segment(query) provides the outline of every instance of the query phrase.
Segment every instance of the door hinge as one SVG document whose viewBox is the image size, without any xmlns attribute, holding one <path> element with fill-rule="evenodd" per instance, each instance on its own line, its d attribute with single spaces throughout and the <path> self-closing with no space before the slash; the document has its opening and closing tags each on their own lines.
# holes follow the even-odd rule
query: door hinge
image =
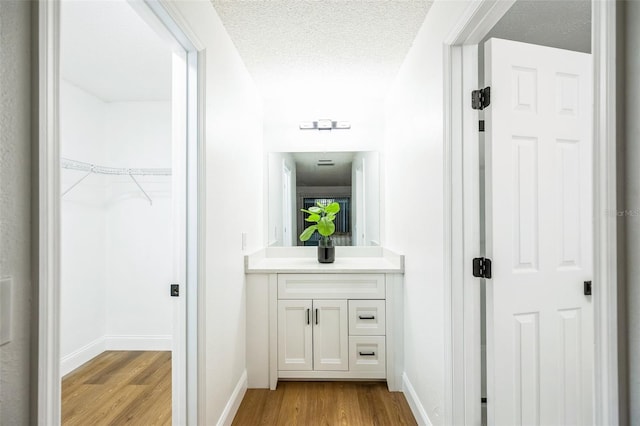
<svg viewBox="0 0 640 426">
<path fill-rule="evenodd" d="M 171 297 L 179 297 L 179 284 L 171 284 L 170 287 L 170 293 Z"/>
<path fill-rule="evenodd" d="M 473 276 L 475 277 L 491 279 L 491 259 L 480 257 L 482 258 L 473 258 Z"/>
<path fill-rule="evenodd" d="M 593 295 L 592 294 L 592 281 L 584 281 L 584 295 L 589 296 Z"/>
<path fill-rule="evenodd" d="M 483 120 L 479 120 L 479 132 L 485 132 L 485 121 Z"/>
<path fill-rule="evenodd" d="M 490 87 L 485 87 L 487 88 L 472 91 L 472 109 L 477 110 L 482 110 L 490 105 Z"/>
</svg>

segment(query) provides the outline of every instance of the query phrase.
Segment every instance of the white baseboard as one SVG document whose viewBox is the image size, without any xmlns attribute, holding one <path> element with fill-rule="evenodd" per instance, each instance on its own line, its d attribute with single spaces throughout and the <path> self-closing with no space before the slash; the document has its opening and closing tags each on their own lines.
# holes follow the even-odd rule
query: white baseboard
<svg viewBox="0 0 640 426">
<path fill-rule="evenodd" d="M 107 335 L 105 338 L 105 346 L 106 350 L 126 350 L 135 351 L 139 350 L 152 351 L 172 351 L 172 336 L 168 335 Z"/>
<path fill-rule="evenodd" d="M 427 414 L 427 413 L 419 399 L 415 390 L 408 378 L 405 372 L 402 376 L 403 386 L 403 391 L 412 412 L 418 424 L 422 426 L 432 426 L 432 424 Z"/>
<path fill-rule="evenodd" d="M 241 376 L 217 423 L 218 426 L 230 426 L 236 414 L 248 387 L 247 382 L 247 374 L 246 369 Z"/>
<path fill-rule="evenodd" d="M 105 351 L 105 338 L 103 336 L 67 355 L 62 357 L 60 361 L 60 373 L 62 377 L 73 371 L 82 365 L 95 357 Z"/>
</svg>

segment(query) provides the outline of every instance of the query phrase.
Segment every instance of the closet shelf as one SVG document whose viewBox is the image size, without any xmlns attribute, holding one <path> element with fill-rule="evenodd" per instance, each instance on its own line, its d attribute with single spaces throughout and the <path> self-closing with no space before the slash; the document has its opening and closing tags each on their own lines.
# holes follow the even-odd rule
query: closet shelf
<svg viewBox="0 0 640 426">
<path fill-rule="evenodd" d="M 65 169 L 83 171 L 87 173 L 62 193 L 62 197 L 69 192 L 91 174 L 120 175 L 128 175 L 144 195 L 152 206 L 152 200 L 136 179 L 134 176 L 171 176 L 172 173 L 170 168 L 117 168 L 100 166 L 89 163 L 65 158 L 61 158 L 61 167 Z"/>
<path fill-rule="evenodd" d="M 65 158 L 61 158 L 61 167 L 66 169 L 90 172 L 98 174 L 115 175 L 155 176 L 171 176 L 172 172 L 170 168 L 118 168 L 101 166 L 85 162 Z"/>
</svg>

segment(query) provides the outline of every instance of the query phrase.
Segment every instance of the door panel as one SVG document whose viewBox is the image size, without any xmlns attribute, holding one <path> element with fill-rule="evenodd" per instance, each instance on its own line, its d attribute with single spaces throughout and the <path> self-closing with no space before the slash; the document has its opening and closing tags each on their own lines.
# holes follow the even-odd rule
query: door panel
<svg viewBox="0 0 640 426">
<path fill-rule="evenodd" d="M 590 296 L 583 296 L 583 281 L 591 279 L 592 269 L 591 59 L 590 55 L 515 42 L 494 39 L 485 43 L 485 84 L 491 86 L 491 104 L 485 109 L 486 131 L 486 207 L 487 256 L 492 259 L 492 279 L 487 280 L 487 362 L 488 422 L 493 425 L 543 424 L 548 425 L 592 425 L 593 309 Z"/>
<path fill-rule="evenodd" d="M 314 316 L 313 346 L 314 356 L 314 370 L 348 370 L 348 334 L 347 311 L 347 300 L 313 300 Z"/>
<path fill-rule="evenodd" d="M 312 331 L 311 318 L 312 300 L 278 300 L 278 370 L 288 370 L 303 371 L 312 369 Z"/>
</svg>

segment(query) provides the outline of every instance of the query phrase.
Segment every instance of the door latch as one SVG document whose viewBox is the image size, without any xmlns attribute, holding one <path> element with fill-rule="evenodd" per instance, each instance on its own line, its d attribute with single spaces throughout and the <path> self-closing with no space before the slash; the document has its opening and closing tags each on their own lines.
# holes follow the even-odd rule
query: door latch
<svg viewBox="0 0 640 426">
<path fill-rule="evenodd" d="M 173 297 L 179 297 L 179 284 L 171 284 L 170 287 L 170 296 Z"/>
</svg>

